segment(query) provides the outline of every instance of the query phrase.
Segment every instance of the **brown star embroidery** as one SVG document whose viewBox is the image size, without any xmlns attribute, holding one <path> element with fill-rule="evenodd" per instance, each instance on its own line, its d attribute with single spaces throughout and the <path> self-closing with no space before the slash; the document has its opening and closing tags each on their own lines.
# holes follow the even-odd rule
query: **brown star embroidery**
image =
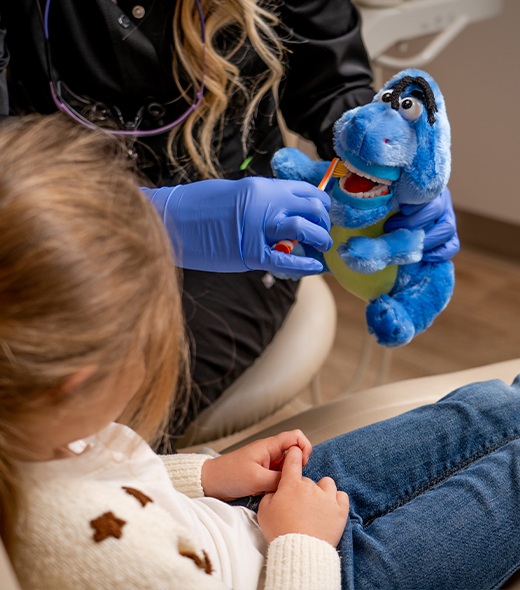
<svg viewBox="0 0 520 590">
<path fill-rule="evenodd" d="M 206 574 L 212 575 L 211 574 L 213 570 L 211 562 L 208 555 L 204 550 L 202 551 L 204 559 L 202 559 L 193 551 L 185 549 L 181 549 L 179 546 L 179 555 L 192 559 L 198 567 L 204 570 Z"/>
<path fill-rule="evenodd" d="M 124 486 L 122 486 L 122 489 L 128 494 L 132 496 L 138 500 L 143 507 L 145 507 L 148 502 L 152 502 L 153 503 L 152 499 L 142 492 L 136 489 L 130 487 Z"/>
<path fill-rule="evenodd" d="M 110 511 L 90 521 L 90 525 L 95 530 L 93 537 L 94 541 L 99 543 L 100 542 L 111 536 L 118 539 L 122 536 L 122 528 L 127 522 L 118 518 Z"/>
</svg>

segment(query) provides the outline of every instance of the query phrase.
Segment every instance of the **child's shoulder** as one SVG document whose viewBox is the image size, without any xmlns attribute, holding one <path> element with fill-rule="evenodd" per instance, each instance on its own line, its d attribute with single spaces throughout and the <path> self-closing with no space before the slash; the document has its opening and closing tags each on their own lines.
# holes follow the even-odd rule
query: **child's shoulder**
<svg viewBox="0 0 520 590">
<path fill-rule="evenodd" d="M 28 490 L 27 506 L 19 523 L 15 566 L 27 588 L 80 588 L 87 578 L 97 588 L 127 588 L 157 588 L 173 575 L 190 580 L 210 569 L 203 551 L 198 551 L 186 530 L 176 524 L 171 515 L 157 504 L 141 490 L 104 481 L 91 481 L 56 477 L 42 482 Z"/>
<path fill-rule="evenodd" d="M 169 520 L 168 527 L 169 531 L 175 530 L 173 519 L 144 493 L 139 489 L 120 485 L 110 481 L 77 479 L 64 477 L 54 477 L 29 487 L 25 508 L 20 518 L 19 534 L 25 544 L 32 543 L 39 545 L 44 538 L 47 545 L 56 544 L 61 551 L 74 553 L 78 550 L 87 552 L 97 552 L 99 548 L 107 545 L 106 541 L 110 539 L 126 543 L 140 541 L 153 542 L 165 527 L 165 519 Z"/>
</svg>

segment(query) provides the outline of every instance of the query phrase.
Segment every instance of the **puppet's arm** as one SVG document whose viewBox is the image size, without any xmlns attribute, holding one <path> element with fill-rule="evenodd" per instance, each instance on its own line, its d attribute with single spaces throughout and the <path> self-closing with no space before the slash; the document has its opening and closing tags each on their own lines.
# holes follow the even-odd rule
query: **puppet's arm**
<svg viewBox="0 0 520 590">
<path fill-rule="evenodd" d="M 352 270 L 365 274 L 373 273 L 381 270 L 390 265 L 397 264 L 409 264 L 418 262 L 422 259 L 424 238 L 424 230 L 417 230 L 399 229 L 375 238 L 362 236 L 352 237 L 338 247 L 338 253 L 343 262 Z"/>
</svg>

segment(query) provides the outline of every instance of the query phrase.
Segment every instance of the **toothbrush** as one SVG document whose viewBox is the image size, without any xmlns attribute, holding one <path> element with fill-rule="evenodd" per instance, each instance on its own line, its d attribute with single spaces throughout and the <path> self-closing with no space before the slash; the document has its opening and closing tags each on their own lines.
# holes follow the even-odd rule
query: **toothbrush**
<svg viewBox="0 0 520 590">
<path fill-rule="evenodd" d="M 346 175 L 347 170 L 344 164 L 338 157 L 332 159 L 326 171 L 317 188 L 321 190 L 325 190 L 328 183 L 332 177 L 338 178 Z M 273 247 L 274 250 L 284 253 L 289 254 L 292 252 L 298 240 L 279 240 Z"/>
</svg>

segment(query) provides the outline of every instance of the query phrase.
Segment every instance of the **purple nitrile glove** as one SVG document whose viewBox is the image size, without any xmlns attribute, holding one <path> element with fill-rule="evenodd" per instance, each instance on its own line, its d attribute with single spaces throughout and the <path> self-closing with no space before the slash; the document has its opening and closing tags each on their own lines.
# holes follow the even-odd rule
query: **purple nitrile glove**
<svg viewBox="0 0 520 590">
<path fill-rule="evenodd" d="M 400 212 L 389 218 L 385 224 L 385 231 L 389 232 L 399 228 L 413 229 L 423 229 L 425 234 L 422 260 L 429 262 L 440 262 L 449 260 L 457 254 L 460 248 L 460 243 L 457 231 L 455 215 L 449 189 L 445 188 L 439 196 L 424 205 L 402 205 Z"/>
<path fill-rule="evenodd" d="M 155 189 L 143 188 L 143 192 L 160 214 L 168 231 L 177 256 L 179 266 L 190 269 L 220 272 L 244 272 L 250 270 L 260 270 L 289 274 L 316 274 L 323 271 L 323 264 L 314 258 L 305 256 L 296 256 L 275 251 L 271 247 L 281 239 L 293 239 L 308 245 L 321 252 L 328 250 L 333 243 L 329 235 L 330 221 L 328 213 L 330 198 L 326 193 L 306 182 L 258 177 L 250 177 L 238 180 L 212 179 L 189 184 Z"/>
</svg>

